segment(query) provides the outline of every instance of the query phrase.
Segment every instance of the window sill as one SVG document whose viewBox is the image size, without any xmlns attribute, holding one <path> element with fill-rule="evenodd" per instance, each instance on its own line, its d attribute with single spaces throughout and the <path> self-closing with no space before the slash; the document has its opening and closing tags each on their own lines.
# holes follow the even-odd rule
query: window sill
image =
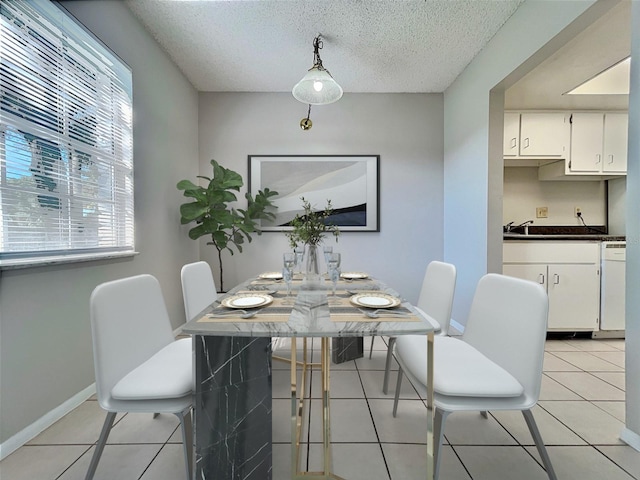
<svg viewBox="0 0 640 480">
<path fill-rule="evenodd" d="M 20 269 L 25 268 L 74 263 L 132 257 L 140 253 L 136 251 L 127 251 L 125 252 L 91 253 L 87 254 L 74 254 L 59 256 L 28 258 L 5 260 L 0 260 L 0 270 Z"/>
</svg>

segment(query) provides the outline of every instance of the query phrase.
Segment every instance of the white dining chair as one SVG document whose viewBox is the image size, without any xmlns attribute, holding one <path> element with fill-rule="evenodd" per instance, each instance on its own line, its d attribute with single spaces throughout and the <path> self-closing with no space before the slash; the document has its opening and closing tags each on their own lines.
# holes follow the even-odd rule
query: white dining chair
<svg viewBox="0 0 640 480">
<path fill-rule="evenodd" d="M 459 411 L 521 410 L 550 480 L 555 480 L 556 476 L 532 412 L 540 393 L 548 312 L 548 296 L 539 284 L 525 280 L 496 274 L 486 274 L 479 282 L 474 296 L 465 330 L 461 338 L 437 336 L 434 341 L 434 455 L 436 478 L 439 468 L 445 421 L 449 414 Z M 415 338 L 408 342 L 396 341 L 396 357 L 403 371 L 422 395 L 426 395 L 427 356 L 424 336 L 419 343 Z"/>
<path fill-rule="evenodd" d="M 118 412 L 153 413 L 154 417 L 162 413 L 173 413 L 179 418 L 182 429 L 186 474 L 187 480 L 191 480 L 192 464 L 192 430 L 191 415 L 193 384 L 192 347 L 190 338 L 175 340 L 159 283 L 153 276 L 144 274 L 101 284 L 94 289 L 90 299 L 90 311 L 97 396 L 100 406 L 108 412 L 85 479 L 92 480 L 116 416 Z"/>
<path fill-rule="evenodd" d="M 186 321 L 191 320 L 217 299 L 217 292 L 212 272 L 208 263 L 204 261 L 200 261 L 184 265 L 181 270 L 181 280 Z"/>
<path fill-rule="evenodd" d="M 448 335 L 457 274 L 456 268 L 453 264 L 437 261 L 431 261 L 427 267 L 416 307 L 419 311 L 435 321 L 433 326 L 439 335 Z M 390 371 L 396 337 L 389 337 L 383 384 L 383 393 L 387 394 Z M 396 387 L 395 400 L 397 405 L 400 391 Z M 398 371 L 398 382 L 402 381 L 401 377 L 402 372 Z M 419 336 L 420 340 L 424 340 L 424 336 Z"/>
</svg>

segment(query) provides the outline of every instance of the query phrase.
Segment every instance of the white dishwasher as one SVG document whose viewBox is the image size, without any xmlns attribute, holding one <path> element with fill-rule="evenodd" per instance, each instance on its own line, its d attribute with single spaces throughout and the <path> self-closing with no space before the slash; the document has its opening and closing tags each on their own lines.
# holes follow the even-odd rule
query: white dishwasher
<svg viewBox="0 0 640 480">
<path fill-rule="evenodd" d="M 626 253 L 626 242 L 622 241 L 603 241 L 601 249 L 601 303 L 600 330 L 604 333 L 611 332 L 609 333 L 618 332 L 624 336 L 625 322 L 625 275 Z"/>
</svg>

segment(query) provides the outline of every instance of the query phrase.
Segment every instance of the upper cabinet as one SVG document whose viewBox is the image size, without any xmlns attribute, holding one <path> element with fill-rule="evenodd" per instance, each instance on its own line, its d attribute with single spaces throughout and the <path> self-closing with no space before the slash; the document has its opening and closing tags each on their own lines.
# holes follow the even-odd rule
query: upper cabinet
<svg viewBox="0 0 640 480">
<path fill-rule="evenodd" d="M 503 150 L 504 156 L 510 156 L 508 157 L 518 156 L 519 152 L 520 136 L 520 114 L 518 113 L 506 112 L 504 116 L 504 127 Z"/>
<path fill-rule="evenodd" d="M 614 172 L 627 173 L 628 130 L 628 113 L 605 113 L 604 136 L 603 171 L 608 172 Z"/>
<path fill-rule="evenodd" d="M 538 175 L 540 180 L 598 180 L 615 178 L 626 174 L 627 166 L 628 116 L 627 112 L 505 112 L 504 121 L 504 140 L 503 149 L 505 166 L 539 166 Z"/>
<path fill-rule="evenodd" d="M 564 113 L 514 112 L 506 112 L 504 122 L 505 127 L 504 136 L 504 147 L 503 152 L 505 157 L 514 158 L 567 158 L 568 152 L 570 133 L 569 115 Z"/>
<path fill-rule="evenodd" d="M 520 120 L 520 156 L 534 157 L 557 157 L 562 158 L 566 157 L 569 137 L 569 116 L 562 113 L 521 113 Z"/>
<path fill-rule="evenodd" d="M 582 174 L 593 173 L 597 174 L 606 173 L 626 173 L 627 154 L 628 118 L 627 113 L 573 113 L 571 120 L 571 146 L 570 159 L 567 165 L 567 174 L 577 173 Z"/>
</svg>

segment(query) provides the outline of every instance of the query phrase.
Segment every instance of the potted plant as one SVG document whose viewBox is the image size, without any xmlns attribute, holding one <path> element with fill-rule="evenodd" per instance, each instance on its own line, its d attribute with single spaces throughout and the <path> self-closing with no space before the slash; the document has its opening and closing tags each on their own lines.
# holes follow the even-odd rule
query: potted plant
<svg viewBox="0 0 640 480">
<path fill-rule="evenodd" d="M 220 268 L 219 275 L 220 290 L 224 292 L 222 253 L 226 248 L 233 256 L 233 246 L 241 253 L 245 240 L 252 242 L 251 233 L 261 234 L 256 220 L 263 219 L 272 219 L 276 216 L 270 209 L 275 208 L 270 199 L 278 193 L 267 188 L 258 192 L 254 199 L 250 193 L 246 193 L 247 206 L 246 210 L 230 207 L 228 203 L 237 201 L 237 195 L 233 192 L 238 192 L 243 185 L 242 177 L 236 172 L 221 166 L 217 161 L 211 159 L 211 164 L 213 168 L 213 178 L 202 176 L 196 177 L 209 181 L 206 187 L 197 185 L 188 180 L 182 180 L 177 184 L 177 188 L 183 191 L 183 195 L 193 200 L 180 206 L 181 224 L 196 223 L 194 227 L 189 230 L 189 237 L 194 240 L 206 235 L 210 235 L 212 239 L 206 243 L 212 245 L 217 249 Z"/>
<path fill-rule="evenodd" d="M 332 234 L 337 242 L 340 234 L 339 228 L 335 225 L 330 223 L 329 219 L 333 213 L 333 208 L 330 200 L 327 201 L 327 205 L 324 210 L 314 211 L 309 201 L 301 197 L 303 204 L 303 215 L 298 214 L 290 223 L 293 229 L 285 233 L 289 240 L 291 248 L 294 249 L 300 244 L 307 245 L 307 264 L 306 271 L 307 277 L 319 275 L 317 245 L 323 241 L 325 235 L 329 233 Z"/>
</svg>

